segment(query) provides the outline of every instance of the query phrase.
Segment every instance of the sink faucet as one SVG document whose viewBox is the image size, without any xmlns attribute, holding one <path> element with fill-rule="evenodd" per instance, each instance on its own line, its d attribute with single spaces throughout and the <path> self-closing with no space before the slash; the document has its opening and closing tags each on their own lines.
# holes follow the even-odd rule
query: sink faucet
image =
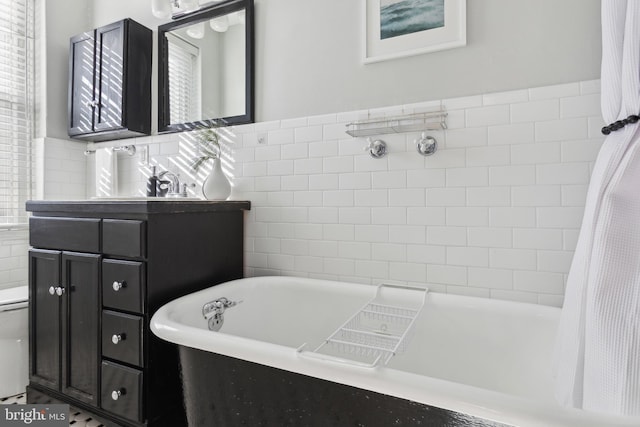
<svg viewBox="0 0 640 427">
<path fill-rule="evenodd" d="M 166 176 L 170 180 L 171 184 L 169 189 L 165 196 L 166 197 L 181 197 L 180 189 L 180 185 L 179 174 L 175 174 L 167 170 L 158 174 L 158 179 L 161 180 Z"/>
</svg>

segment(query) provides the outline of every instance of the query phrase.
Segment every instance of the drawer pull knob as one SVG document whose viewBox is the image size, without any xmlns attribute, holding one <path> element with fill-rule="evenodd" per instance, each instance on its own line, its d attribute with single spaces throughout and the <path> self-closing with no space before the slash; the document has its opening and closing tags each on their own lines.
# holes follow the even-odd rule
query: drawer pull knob
<svg viewBox="0 0 640 427">
<path fill-rule="evenodd" d="M 116 345 L 121 341 L 125 340 L 126 339 L 126 335 L 123 333 L 121 334 L 114 334 L 112 337 L 112 343 Z"/>
<path fill-rule="evenodd" d="M 112 391 L 111 396 L 112 400 L 117 401 L 120 397 L 121 396 L 126 394 L 126 390 L 124 388 L 120 388 L 122 389 Z"/>
<path fill-rule="evenodd" d="M 114 291 L 118 291 L 124 287 L 126 282 L 122 281 L 114 281 L 112 285 Z"/>
<path fill-rule="evenodd" d="M 61 287 L 51 286 L 49 289 L 49 294 L 52 295 L 62 296 L 65 290 L 63 287 Z"/>
</svg>

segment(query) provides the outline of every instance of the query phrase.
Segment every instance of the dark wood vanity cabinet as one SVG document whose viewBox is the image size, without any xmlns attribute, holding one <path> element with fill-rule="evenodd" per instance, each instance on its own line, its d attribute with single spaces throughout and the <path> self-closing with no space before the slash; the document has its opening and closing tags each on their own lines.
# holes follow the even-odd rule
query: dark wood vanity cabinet
<svg viewBox="0 0 640 427">
<path fill-rule="evenodd" d="M 160 306 L 178 297 L 243 275 L 243 215 L 250 207 L 249 202 L 146 201 L 126 202 L 27 202 L 27 210 L 33 212 L 30 221 L 30 383 L 27 389 L 28 403 L 66 403 L 90 412 L 105 425 L 128 426 L 185 426 L 177 351 L 174 345 L 158 339 L 149 329 L 150 318 Z"/>
<path fill-rule="evenodd" d="M 152 59 L 152 31 L 131 19 L 126 19 L 71 38 L 70 43 L 69 73 L 68 132 L 71 137 L 93 141 L 99 141 L 131 137 L 150 134 L 151 128 L 151 81 Z"/>
</svg>

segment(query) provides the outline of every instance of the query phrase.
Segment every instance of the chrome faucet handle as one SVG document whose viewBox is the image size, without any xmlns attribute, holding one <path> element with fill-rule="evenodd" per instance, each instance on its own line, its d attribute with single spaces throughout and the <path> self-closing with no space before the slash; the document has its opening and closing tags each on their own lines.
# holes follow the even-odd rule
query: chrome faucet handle
<svg viewBox="0 0 640 427">
<path fill-rule="evenodd" d="M 207 321 L 209 330 L 214 331 L 219 331 L 224 323 L 224 313 L 226 309 L 234 306 L 242 302 L 242 300 L 232 301 L 224 297 L 222 297 L 207 303 L 202 308 L 202 315 Z"/>
<path fill-rule="evenodd" d="M 182 189 L 181 187 L 180 197 L 187 197 L 189 196 L 188 192 L 188 188 L 195 188 L 197 184 L 193 183 L 182 183 Z"/>
<path fill-rule="evenodd" d="M 381 140 L 374 140 L 371 138 L 367 138 L 367 144 L 364 148 L 363 147 L 364 151 L 368 151 L 372 158 L 380 158 L 384 157 L 387 153 L 387 146 L 385 142 Z"/>
<path fill-rule="evenodd" d="M 436 152 L 437 148 L 437 142 L 435 138 L 428 136 L 423 131 L 419 139 L 414 140 L 415 145 L 416 143 L 416 148 L 419 153 L 424 156 L 428 156 L 432 155 Z"/>
<path fill-rule="evenodd" d="M 202 310 L 202 314 L 205 319 L 208 319 L 216 315 L 222 315 L 227 308 L 233 307 L 242 302 L 242 300 L 236 301 L 232 301 L 224 297 L 222 297 L 207 303 L 203 305 Z"/>
</svg>

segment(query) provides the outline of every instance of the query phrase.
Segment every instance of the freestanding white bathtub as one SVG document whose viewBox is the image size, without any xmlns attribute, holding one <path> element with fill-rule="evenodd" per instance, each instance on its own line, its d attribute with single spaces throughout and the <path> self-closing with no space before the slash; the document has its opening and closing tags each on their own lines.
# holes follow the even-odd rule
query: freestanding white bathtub
<svg viewBox="0 0 640 427">
<path fill-rule="evenodd" d="M 263 277 L 232 281 L 174 300 L 156 312 L 151 321 L 152 331 L 162 339 L 179 344 L 181 350 L 185 400 L 190 425 L 206 425 L 208 407 L 217 418 L 233 425 L 237 416 L 255 409 L 255 418 L 243 418 L 243 422 L 272 420 L 283 425 L 295 425 L 291 417 L 308 417 L 319 425 L 374 425 L 363 421 L 371 410 L 385 407 L 374 417 L 387 416 L 389 412 L 403 425 L 402 416 L 424 419 L 427 425 L 441 425 L 592 426 L 640 426 L 640 418 L 611 417 L 558 406 L 553 400 L 551 358 L 560 308 L 442 294 L 412 289 L 386 288 L 379 297 L 387 306 L 417 309 L 424 303 L 412 326 L 404 351 L 390 356 L 386 365 L 383 358 L 370 368 L 371 359 L 347 352 L 314 350 L 374 298 L 378 289 L 374 286 L 290 277 Z M 238 304 L 224 309 L 222 326 L 218 332 L 210 331 L 203 315 L 203 305 L 223 297 Z M 330 414 L 331 420 L 318 420 L 329 408 L 340 407 L 350 414 Z M 365 414 L 351 414 L 353 408 L 364 408 Z M 287 393 L 287 387 L 298 387 L 299 391 Z M 336 397 L 334 404 L 319 401 Z M 383 334 L 387 331 L 373 331 L 369 335 Z M 371 409 L 366 406 L 370 401 L 375 402 Z M 312 408 L 321 408 L 311 415 Z"/>
</svg>

